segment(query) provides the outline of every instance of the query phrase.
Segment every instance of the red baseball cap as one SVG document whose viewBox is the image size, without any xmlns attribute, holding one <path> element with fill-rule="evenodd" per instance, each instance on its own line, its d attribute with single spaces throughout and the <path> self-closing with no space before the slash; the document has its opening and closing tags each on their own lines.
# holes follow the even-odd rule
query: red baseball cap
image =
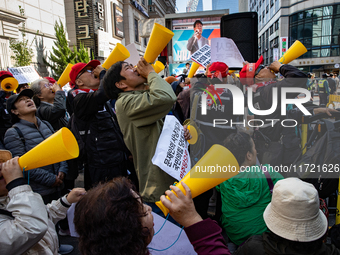
<svg viewBox="0 0 340 255">
<path fill-rule="evenodd" d="M 228 73 L 228 67 L 225 63 L 221 62 L 216 62 L 212 63 L 208 70 L 207 75 L 207 76 L 211 78 L 213 75 L 214 73 L 214 77 L 218 77 L 218 76 L 220 73 L 222 77 L 226 77 Z"/>
<path fill-rule="evenodd" d="M 69 74 L 70 79 L 73 85 L 74 83 L 75 85 L 75 81 L 78 75 L 82 70 L 88 66 L 95 68 L 102 63 L 99 62 L 101 61 L 96 60 L 92 60 L 86 64 L 81 62 L 74 65 L 73 65 Z"/>
<path fill-rule="evenodd" d="M 13 77 L 12 73 L 11 73 L 8 71 L 0 71 L 0 79 L 8 78 L 9 77 Z"/>
<path fill-rule="evenodd" d="M 262 64 L 264 60 L 262 54 L 259 59 L 258 59 L 256 63 L 250 63 L 244 66 L 239 73 L 241 81 L 244 85 L 251 85 L 254 83 L 253 80 L 256 71 L 258 67 Z"/>
<path fill-rule="evenodd" d="M 56 80 L 54 78 L 50 77 L 44 77 L 45 80 L 46 78 L 49 82 L 50 83 L 54 84 L 55 82 L 56 84 Z"/>
</svg>

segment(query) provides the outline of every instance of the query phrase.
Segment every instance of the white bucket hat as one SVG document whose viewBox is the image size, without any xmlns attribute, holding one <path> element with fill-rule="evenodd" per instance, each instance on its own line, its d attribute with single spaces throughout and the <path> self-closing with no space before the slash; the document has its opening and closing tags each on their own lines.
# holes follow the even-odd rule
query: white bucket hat
<svg viewBox="0 0 340 255">
<path fill-rule="evenodd" d="M 319 208 L 319 197 L 316 189 L 311 184 L 304 182 L 297 178 L 287 178 L 277 182 L 274 187 L 271 203 L 270 202 L 263 213 L 264 220 L 268 228 L 274 233 L 279 236 L 289 240 L 303 242 L 308 242 L 316 240 L 322 237 L 326 232 L 328 225 L 326 216 L 323 213 Z"/>
</svg>

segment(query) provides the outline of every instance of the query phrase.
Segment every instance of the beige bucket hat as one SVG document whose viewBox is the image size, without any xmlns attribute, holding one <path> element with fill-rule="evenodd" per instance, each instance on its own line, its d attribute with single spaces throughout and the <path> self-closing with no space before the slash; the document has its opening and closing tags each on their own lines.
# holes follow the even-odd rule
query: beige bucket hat
<svg viewBox="0 0 340 255">
<path fill-rule="evenodd" d="M 318 193 L 312 184 L 307 183 L 297 178 L 287 178 L 277 182 L 274 187 L 271 203 L 269 203 L 264 212 L 263 217 L 268 228 L 274 233 L 279 236 L 289 240 L 303 242 L 308 242 L 316 240 L 322 237 L 326 232 L 328 225 L 326 216 L 323 213 L 319 208 L 319 198 Z"/>
</svg>

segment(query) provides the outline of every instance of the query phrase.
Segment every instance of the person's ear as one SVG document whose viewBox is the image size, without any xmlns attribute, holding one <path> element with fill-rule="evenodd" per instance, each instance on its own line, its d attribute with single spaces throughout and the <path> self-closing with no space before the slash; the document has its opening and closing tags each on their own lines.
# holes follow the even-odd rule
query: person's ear
<svg viewBox="0 0 340 255">
<path fill-rule="evenodd" d="M 84 84 L 81 80 L 80 78 L 79 78 L 75 80 L 75 84 L 79 87 L 83 86 Z"/>
<path fill-rule="evenodd" d="M 12 109 L 11 111 L 14 115 L 18 115 L 19 113 L 17 109 Z"/>
<path fill-rule="evenodd" d="M 247 161 L 251 161 L 252 160 L 254 155 L 253 156 L 253 152 L 252 154 L 249 150 L 246 155 L 246 159 Z"/>
<path fill-rule="evenodd" d="M 123 90 L 128 87 L 127 86 L 123 81 L 124 80 L 117 82 L 115 83 L 116 87 L 122 90 Z"/>
</svg>

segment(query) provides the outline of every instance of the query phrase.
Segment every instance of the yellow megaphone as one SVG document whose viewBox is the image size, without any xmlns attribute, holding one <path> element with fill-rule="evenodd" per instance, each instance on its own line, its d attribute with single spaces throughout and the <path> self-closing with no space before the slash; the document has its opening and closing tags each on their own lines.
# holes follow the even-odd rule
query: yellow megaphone
<svg viewBox="0 0 340 255">
<path fill-rule="evenodd" d="M 19 158 L 19 163 L 20 167 L 26 171 L 29 170 L 71 159 L 79 157 L 79 149 L 78 144 L 72 132 L 67 128 L 63 127 L 60 130 L 49 137 L 32 149 Z"/>
<path fill-rule="evenodd" d="M 8 92 L 16 90 L 19 84 L 18 83 L 17 79 L 16 79 L 12 77 L 9 77 L 2 80 L 1 85 L 1 87 L 3 90 Z"/>
<path fill-rule="evenodd" d="M 154 65 L 153 63 L 152 65 L 156 73 L 158 73 L 162 71 L 165 67 L 163 63 L 159 61 L 156 61 Z"/>
<path fill-rule="evenodd" d="M 69 78 L 69 74 L 73 65 L 74 64 L 69 63 L 59 78 L 57 82 L 57 84 L 61 87 L 65 86 L 67 83 L 71 81 L 70 76 Z"/>
<path fill-rule="evenodd" d="M 200 66 L 198 63 L 194 62 L 193 62 L 191 66 L 189 71 L 188 78 L 192 78 L 196 72 L 197 70 Z"/>
<path fill-rule="evenodd" d="M 115 48 L 114 48 L 108 57 L 101 66 L 108 70 L 112 65 L 120 61 L 124 61 L 126 59 L 130 57 L 130 54 L 126 47 L 119 43 L 118 42 Z"/>
<path fill-rule="evenodd" d="M 307 50 L 306 48 L 300 41 L 296 40 L 287 51 L 279 60 L 279 62 L 283 64 L 287 64 L 293 60 L 299 57 L 305 53 L 307 52 Z"/>
<path fill-rule="evenodd" d="M 193 198 L 214 187 L 234 176 L 239 173 L 239 165 L 236 159 L 232 153 L 227 149 L 221 145 L 215 144 L 209 149 L 206 153 L 196 164 L 183 178 L 176 186 L 185 194 L 185 190 L 181 184 L 183 182 L 190 188 Z M 165 216 L 169 213 L 169 210 L 165 207 L 161 201 L 157 201 L 156 205 L 161 209 Z M 206 170 L 210 168 L 210 169 L 214 168 L 215 172 L 213 173 Z M 216 172 L 219 168 L 222 172 L 218 173 Z M 165 197 L 170 200 L 168 196 Z M 220 168 L 216 167 L 219 166 Z"/>
<path fill-rule="evenodd" d="M 146 50 L 144 55 L 144 59 L 149 63 L 153 63 L 155 61 L 157 57 L 163 50 L 175 34 L 170 30 L 163 26 L 157 23 L 154 23 L 154 24 Z"/>
</svg>

